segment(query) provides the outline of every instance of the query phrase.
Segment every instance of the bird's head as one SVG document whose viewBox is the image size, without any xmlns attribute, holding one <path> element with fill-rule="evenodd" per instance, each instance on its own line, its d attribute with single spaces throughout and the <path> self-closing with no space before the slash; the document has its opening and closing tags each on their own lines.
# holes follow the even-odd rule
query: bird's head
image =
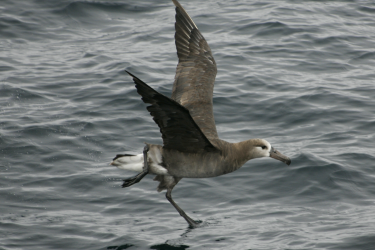
<svg viewBox="0 0 375 250">
<path fill-rule="evenodd" d="M 283 162 L 288 165 L 292 164 L 291 163 L 291 159 L 288 157 L 284 155 L 274 148 L 273 148 L 269 142 L 263 139 L 255 139 L 251 141 L 253 141 L 252 154 L 252 158 L 270 157 Z"/>
</svg>

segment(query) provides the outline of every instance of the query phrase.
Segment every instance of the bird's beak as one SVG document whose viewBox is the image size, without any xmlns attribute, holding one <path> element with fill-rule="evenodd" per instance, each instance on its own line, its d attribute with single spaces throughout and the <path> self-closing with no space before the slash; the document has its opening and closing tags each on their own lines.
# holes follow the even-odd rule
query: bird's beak
<svg viewBox="0 0 375 250">
<path fill-rule="evenodd" d="M 283 162 L 288 165 L 292 164 L 291 163 L 291 159 L 288 157 L 284 155 L 272 147 L 270 153 L 270 157 Z"/>
</svg>

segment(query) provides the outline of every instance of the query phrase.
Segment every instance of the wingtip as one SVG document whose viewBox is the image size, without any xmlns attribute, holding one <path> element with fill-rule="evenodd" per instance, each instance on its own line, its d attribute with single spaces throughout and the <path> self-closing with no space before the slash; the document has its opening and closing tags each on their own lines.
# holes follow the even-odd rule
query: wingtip
<svg viewBox="0 0 375 250">
<path fill-rule="evenodd" d="M 124 71 L 134 78 L 135 76 L 128 71 L 126 70 Z"/>
<path fill-rule="evenodd" d="M 176 12 L 178 12 L 177 9 L 178 8 L 180 13 L 189 21 L 194 28 L 198 29 L 198 28 L 192 19 L 186 11 L 182 6 L 177 0 L 172 0 L 172 1 L 176 7 Z"/>
<path fill-rule="evenodd" d="M 125 72 L 129 74 L 133 79 L 135 82 L 137 80 L 142 82 L 140 79 L 128 71 L 126 69 Z"/>
<path fill-rule="evenodd" d="M 179 2 L 176 0 L 172 0 L 172 1 L 176 7 L 177 7 L 181 6 Z"/>
</svg>

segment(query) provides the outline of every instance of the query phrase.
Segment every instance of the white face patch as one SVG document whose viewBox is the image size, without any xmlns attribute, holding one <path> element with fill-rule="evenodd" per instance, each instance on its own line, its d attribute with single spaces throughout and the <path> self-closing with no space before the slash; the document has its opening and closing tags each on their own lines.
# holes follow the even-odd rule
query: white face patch
<svg viewBox="0 0 375 250">
<path fill-rule="evenodd" d="M 254 149 L 254 153 L 253 157 L 255 158 L 268 157 L 270 156 L 270 152 L 272 147 L 270 143 L 267 141 L 263 139 L 261 139 L 262 146 L 256 146 Z"/>
</svg>

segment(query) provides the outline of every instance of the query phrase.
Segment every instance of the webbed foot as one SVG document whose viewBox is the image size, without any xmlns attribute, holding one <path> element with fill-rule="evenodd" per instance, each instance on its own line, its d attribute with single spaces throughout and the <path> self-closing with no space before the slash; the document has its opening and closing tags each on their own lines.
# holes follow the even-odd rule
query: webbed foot
<svg viewBox="0 0 375 250">
<path fill-rule="evenodd" d="M 149 173 L 147 172 L 142 172 L 138 174 L 137 175 L 123 180 L 124 181 L 122 185 L 123 188 L 128 187 L 137 183 L 145 176 Z"/>
</svg>

